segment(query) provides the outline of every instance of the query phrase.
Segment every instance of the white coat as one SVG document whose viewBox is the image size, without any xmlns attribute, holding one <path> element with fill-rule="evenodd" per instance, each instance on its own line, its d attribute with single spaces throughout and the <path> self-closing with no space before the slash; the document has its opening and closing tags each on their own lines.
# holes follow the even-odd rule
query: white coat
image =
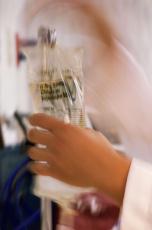
<svg viewBox="0 0 152 230">
<path fill-rule="evenodd" d="M 127 50 L 117 43 L 118 53 L 111 57 L 111 56 L 107 59 L 103 57 L 102 61 L 96 68 L 96 72 L 89 70 L 92 74 L 88 74 L 86 91 L 86 101 L 89 115 L 94 127 L 102 132 L 106 130 L 113 132 L 119 136 L 120 140 L 124 147 L 126 153 L 133 158 L 127 181 L 121 214 L 120 230 L 152 230 L 152 121 L 151 117 L 152 111 L 152 89 L 142 70 L 141 69 Z"/>
</svg>

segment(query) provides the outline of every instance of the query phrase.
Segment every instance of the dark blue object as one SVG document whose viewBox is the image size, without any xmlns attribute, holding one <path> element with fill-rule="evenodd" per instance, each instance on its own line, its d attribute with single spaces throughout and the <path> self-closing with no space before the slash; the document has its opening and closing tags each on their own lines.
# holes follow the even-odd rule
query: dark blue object
<svg viewBox="0 0 152 230">
<path fill-rule="evenodd" d="M 22 145 L 19 145 L 14 148 L 9 147 L 4 150 L 0 153 L 0 162 L 2 169 L 0 166 L 0 174 L 1 178 L 0 183 L 1 187 L 0 198 L 0 229 L 3 230 L 32 230 L 34 229 L 39 230 L 41 225 L 40 222 L 40 199 L 36 197 L 31 193 L 30 189 L 32 185 L 32 176 L 26 169 L 27 164 L 29 163 L 29 159 L 21 153 Z"/>
</svg>

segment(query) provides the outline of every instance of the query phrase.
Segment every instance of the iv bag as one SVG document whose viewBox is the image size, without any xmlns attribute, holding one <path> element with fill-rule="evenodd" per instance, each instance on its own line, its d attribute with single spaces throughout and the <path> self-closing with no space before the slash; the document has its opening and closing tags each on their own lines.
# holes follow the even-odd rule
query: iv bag
<svg viewBox="0 0 152 230">
<path fill-rule="evenodd" d="M 44 112 L 49 115 L 54 116 L 67 122 L 85 127 L 84 109 L 83 102 L 83 77 L 82 64 L 83 50 L 79 48 L 75 48 L 61 47 L 56 44 L 54 48 L 48 43 L 40 43 L 35 47 L 25 51 L 28 58 L 28 72 L 30 92 L 31 92 L 34 112 Z"/>
<path fill-rule="evenodd" d="M 83 51 L 81 48 L 61 47 L 56 43 L 56 36 L 55 31 L 51 31 L 44 28 L 40 28 L 38 38 L 38 44 L 33 48 L 28 49 L 25 51 L 28 63 L 28 78 L 34 112 L 43 112 L 69 123 L 83 127 L 86 127 L 85 116 L 84 101 L 83 78 L 83 67 L 82 63 L 83 59 Z M 50 177 L 36 176 L 34 187 L 34 192 L 37 196 L 50 198 L 55 201 L 63 207 L 68 209 L 70 202 L 80 193 L 92 191 L 92 187 L 87 189 L 70 186 L 64 183 Z"/>
</svg>

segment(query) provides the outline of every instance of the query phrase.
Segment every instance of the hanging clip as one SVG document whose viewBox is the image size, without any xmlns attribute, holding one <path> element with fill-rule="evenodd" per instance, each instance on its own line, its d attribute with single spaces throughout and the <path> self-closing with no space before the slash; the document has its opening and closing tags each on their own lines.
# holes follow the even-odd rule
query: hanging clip
<svg viewBox="0 0 152 230">
<path fill-rule="evenodd" d="M 38 31 L 38 42 L 43 45 L 50 45 L 52 49 L 53 48 L 54 48 L 56 44 L 57 37 L 56 35 L 56 31 L 55 29 L 51 30 L 42 26 L 41 26 Z"/>
<path fill-rule="evenodd" d="M 38 31 L 38 43 L 42 44 L 43 45 L 49 44 L 49 33 L 50 33 L 49 29 L 45 28 L 46 27 L 41 26 Z"/>
<path fill-rule="evenodd" d="M 51 47 L 52 48 L 54 48 L 55 47 L 57 38 L 56 31 L 54 28 L 53 30 L 49 30 L 48 37 Z"/>
</svg>

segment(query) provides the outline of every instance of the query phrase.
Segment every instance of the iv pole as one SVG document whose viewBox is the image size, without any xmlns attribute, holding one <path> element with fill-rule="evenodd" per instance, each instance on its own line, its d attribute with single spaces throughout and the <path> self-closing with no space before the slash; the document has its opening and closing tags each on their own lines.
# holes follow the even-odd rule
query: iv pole
<svg viewBox="0 0 152 230">
<path fill-rule="evenodd" d="M 48 63 L 48 50 L 51 46 L 52 49 L 55 45 L 56 43 L 56 31 L 54 30 L 44 29 L 46 28 L 41 27 L 38 32 L 38 37 L 39 43 L 42 47 L 42 79 L 43 81 L 47 80 L 48 76 L 47 76 L 49 68 Z M 52 216 L 53 218 L 52 211 L 51 200 L 45 197 L 42 197 L 41 200 L 41 218 L 42 222 L 41 229 L 44 230 L 53 230 L 53 221 Z"/>
</svg>

